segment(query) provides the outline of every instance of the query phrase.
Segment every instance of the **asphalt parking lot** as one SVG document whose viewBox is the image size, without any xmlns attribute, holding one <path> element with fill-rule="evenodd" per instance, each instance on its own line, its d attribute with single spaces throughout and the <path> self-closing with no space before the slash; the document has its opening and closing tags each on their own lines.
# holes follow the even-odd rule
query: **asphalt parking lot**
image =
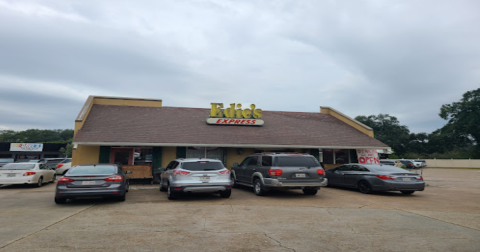
<svg viewBox="0 0 480 252">
<path fill-rule="evenodd" d="M 273 193 L 265 197 L 254 196 L 250 188 L 235 188 L 230 199 L 224 199 L 210 194 L 189 196 L 170 202 L 164 192 L 159 192 L 156 185 L 133 185 L 124 203 L 111 200 L 87 199 L 70 202 L 64 205 L 56 205 L 53 200 L 55 184 L 49 184 L 39 188 L 20 186 L 5 186 L 0 188 L 0 251 L 480 251 L 480 170 L 428 169 L 423 171 L 427 187 L 425 191 L 407 195 L 395 192 L 380 193 L 365 195 L 353 190 L 333 188 L 322 188 L 316 196 L 304 196 L 300 190 Z"/>
</svg>

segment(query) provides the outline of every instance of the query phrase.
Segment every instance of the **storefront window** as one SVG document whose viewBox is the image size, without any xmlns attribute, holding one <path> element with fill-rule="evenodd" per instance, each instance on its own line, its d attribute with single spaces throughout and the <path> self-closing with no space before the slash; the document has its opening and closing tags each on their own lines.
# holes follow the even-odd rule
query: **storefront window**
<svg viewBox="0 0 480 252">
<path fill-rule="evenodd" d="M 139 165 L 148 164 L 149 166 L 152 162 L 153 158 L 152 152 L 152 148 L 135 148 L 134 153 L 134 164 Z"/>
<path fill-rule="evenodd" d="M 334 154 L 333 149 L 322 149 L 323 157 L 323 163 L 326 164 L 334 164 Z"/>
<path fill-rule="evenodd" d="M 323 163 L 326 164 L 344 164 L 349 163 L 349 150 L 347 149 L 322 149 Z"/>
<path fill-rule="evenodd" d="M 349 163 L 349 150 L 347 149 L 338 149 L 336 150 L 335 151 L 335 164 L 345 164 Z"/>
</svg>

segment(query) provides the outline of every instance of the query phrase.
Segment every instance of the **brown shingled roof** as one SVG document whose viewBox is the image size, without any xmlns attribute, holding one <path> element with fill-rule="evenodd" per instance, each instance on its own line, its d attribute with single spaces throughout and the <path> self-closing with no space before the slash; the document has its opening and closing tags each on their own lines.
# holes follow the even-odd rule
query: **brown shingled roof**
<svg viewBox="0 0 480 252">
<path fill-rule="evenodd" d="M 75 143 L 84 144 L 112 145 L 112 144 L 137 146 L 139 145 L 152 146 L 156 144 L 160 146 L 208 146 L 227 147 L 231 146 L 254 147 L 328 148 L 343 147 L 351 147 L 383 149 L 389 147 L 381 142 L 364 134 L 330 115 L 318 113 L 263 111 L 264 126 L 207 125 L 205 120 L 209 117 L 210 109 L 175 107 L 145 107 L 102 105 L 95 104 L 92 108 L 83 127 L 79 130 L 74 139 Z"/>
</svg>

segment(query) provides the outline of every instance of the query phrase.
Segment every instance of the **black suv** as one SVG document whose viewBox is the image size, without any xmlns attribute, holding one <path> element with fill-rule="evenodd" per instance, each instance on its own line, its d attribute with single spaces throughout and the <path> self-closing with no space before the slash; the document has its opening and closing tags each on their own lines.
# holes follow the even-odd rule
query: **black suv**
<svg viewBox="0 0 480 252">
<path fill-rule="evenodd" d="M 246 157 L 239 166 L 237 165 L 232 168 L 232 181 L 234 186 L 239 184 L 252 187 L 256 195 L 261 196 L 265 195 L 270 189 L 302 189 L 305 195 L 315 195 L 321 186 L 326 186 L 328 179 L 324 178 L 325 172 L 318 160 L 313 155 L 294 153 L 259 153 Z"/>
</svg>

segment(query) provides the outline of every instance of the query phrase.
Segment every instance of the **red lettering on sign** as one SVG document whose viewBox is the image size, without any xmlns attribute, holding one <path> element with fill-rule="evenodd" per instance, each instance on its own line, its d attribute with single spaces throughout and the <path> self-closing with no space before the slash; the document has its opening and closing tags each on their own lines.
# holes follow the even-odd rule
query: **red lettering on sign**
<svg viewBox="0 0 480 252">
<path fill-rule="evenodd" d="M 240 121 L 242 120 L 235 120 L 234 124 L 240 124 Z"/>
<path fill-rule="evenodd" d="M 224 119 L 219 119 L 215 122 L 218 123 L 222 123 L 220 122 Z"/>
<path fill-rule="evenodd" d="M 235 122 L 235 119 L 231 119 L 227 122 L 230 124 Z"/>
<path fill-rule="evenodd" d="M 246 120 L 241 120 L 241 123 L 239 124 L 245 124 Z"/>
</svg>

